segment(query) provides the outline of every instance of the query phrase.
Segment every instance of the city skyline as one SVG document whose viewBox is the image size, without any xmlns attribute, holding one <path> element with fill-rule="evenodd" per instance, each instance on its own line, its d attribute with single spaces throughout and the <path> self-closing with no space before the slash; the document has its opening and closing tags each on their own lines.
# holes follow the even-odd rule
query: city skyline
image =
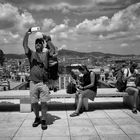
<svg viewBox="0 0 140 140">
<path fill-rule="evenodd" d="M 26 1 L 28 0 L 0 0 L 0 39 L 0 48 L 6 53 L 12 53 L 23 54 L 24 52 L 22 44 L 23 37 L 28 28 L 35 26 L 41 26 L 41 32 L 51 36 L 55 45 L 60 49 L 62 48 L 82 52 L 98 52 L 118 54 L 133 54 L 140 55 L 140 1 L 138 0 L 76 0 L 42 0 L 38 1 L 34 0 Z M 30 36 L 29 41 L 29 45 L 31 49 L 34 49 L 34 41 L 37 36 L 35 33 Z"/>
</svg>

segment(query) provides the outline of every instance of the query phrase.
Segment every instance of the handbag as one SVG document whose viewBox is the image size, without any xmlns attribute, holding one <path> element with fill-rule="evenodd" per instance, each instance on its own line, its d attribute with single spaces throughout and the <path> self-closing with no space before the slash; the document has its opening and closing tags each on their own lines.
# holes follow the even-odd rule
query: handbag
<svg viewBox="0 0 140 140">
<path fill-rule="evenodd" d="M 71 83 L 68 83 L 66 90 L 66 91 L 68 94 L 72 94 L 76 93 L 77 89 L 76 90 L 76 85 L 74 83 L 70 82 Z"/>
</svg>

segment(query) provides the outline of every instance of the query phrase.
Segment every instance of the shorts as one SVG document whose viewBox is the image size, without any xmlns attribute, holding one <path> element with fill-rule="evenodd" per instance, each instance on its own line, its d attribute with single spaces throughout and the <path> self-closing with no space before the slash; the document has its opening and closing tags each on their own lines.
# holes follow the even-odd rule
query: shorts
<svg viewBox="0 0 140 140">
<path fill-rule="evenodd" d="M 139 89 L 135 87 L 127 87 L 125 91 L 129 94 L 127 95 L 134 95 L 134 94 L 136 91 L 139 92 Z"/>
<path fill-rule="evenodd" d="M 36 103 L 40 100 L 42 102 L 46 102 L 50 100 L 50 96 L 48 87 L 47 86 L 47 85 L 42 82 L 36 83 L 32 81 L 30 81 L 30 93 L 31 103 Z"/>
</svg>

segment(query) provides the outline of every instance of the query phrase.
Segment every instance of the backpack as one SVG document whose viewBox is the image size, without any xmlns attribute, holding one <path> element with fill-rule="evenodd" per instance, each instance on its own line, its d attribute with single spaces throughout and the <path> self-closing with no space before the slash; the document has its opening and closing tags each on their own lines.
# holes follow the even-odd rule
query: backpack
<svg viewBox="0 0 140 140">
<path fill-rule="evenodd" d="M 139 86 L 140 88 L 140 74 L 137 74 L 136 77 L 135 83 L 137 87 Z"/>
<path fill-rule="evenodd" d="M 98 87 L 99 85 L 100 74 L 99 76 L 98 74 L 94 72 L 95 74 L 95 82 Z"/>
<path fill-rule="evenodd" d="M 121 92 L 125 91 L 126 87 L 127 81 L 125 81 L 123 80 L 124 72 L 122 69 L 120 69 L 117 74 L 116 77 L 117 80 L 115 86 L 118 90 L 120 92 Z M 127 71 L 127 77 L 129 73 L 129 72 L 128 68 Z"/>
</svg>

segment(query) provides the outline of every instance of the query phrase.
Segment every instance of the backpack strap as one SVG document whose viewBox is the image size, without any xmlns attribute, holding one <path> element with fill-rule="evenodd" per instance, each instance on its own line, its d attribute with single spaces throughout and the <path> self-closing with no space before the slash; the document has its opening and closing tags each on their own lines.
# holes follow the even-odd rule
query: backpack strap
<svg viewBox="0 0 140 140">
<path fill-rule="evenodd" d="M 129 69 L 127 68 L 126 67 L 127 72 L 126 77 L 128 77 L 129 73 Z M 122 70 L 123 74 L 122 78 L 125 83 L 127 80 L 124 80 L 123 76 L 124 78 L 124 70 Z"/>
</svg>

